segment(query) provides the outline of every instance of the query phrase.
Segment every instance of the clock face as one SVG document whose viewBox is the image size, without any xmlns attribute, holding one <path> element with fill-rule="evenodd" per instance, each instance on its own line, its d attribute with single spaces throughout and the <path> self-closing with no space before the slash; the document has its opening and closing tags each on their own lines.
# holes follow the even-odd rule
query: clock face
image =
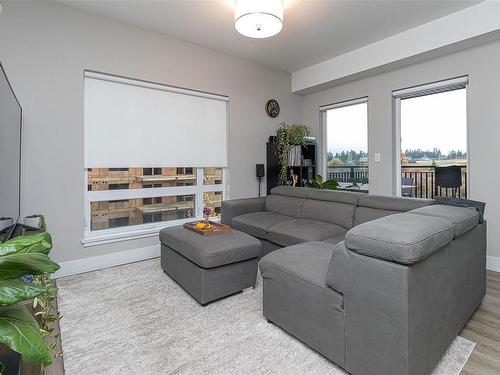
<svg viewBox="0 0 500 375">
<path fill-rule="evenodd" d="M 278 116 L 280 112 L 280 107 L 278 103 L 275 99 L 272 99 L 268 101 L 266 105 L 266 112 L 270 117 L 274 118 Z"/>
</svg>

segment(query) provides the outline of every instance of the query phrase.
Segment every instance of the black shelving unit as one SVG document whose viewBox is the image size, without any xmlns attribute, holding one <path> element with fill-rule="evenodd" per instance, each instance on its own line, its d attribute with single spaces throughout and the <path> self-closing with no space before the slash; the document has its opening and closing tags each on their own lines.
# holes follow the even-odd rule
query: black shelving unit
<svg viewBox="0 0 500 375">
<path fill-rule="evenodd" d="M 301 163 L 298 165 L 288 166 L 288 173 L 287 173 L 290 186 L 292 185 L 292 180 L 290 176 L 290 170 L 293 170 L 293 173 L 299 176 L 299 180 L 297 186 L 303 187 L 306 186 L 307 182 L 313 179 L 316 174 L 317 167 L 316 166 L 316 143 L 314 139 L 308 139 L 305 145 L 301 147 Z M 272 188 L 278 185 L 278 179 L 280 167 L 273 146 L 274 137 L 270 137 L 266 145 L 267 161 L 266 182 L 267 180 L 267 194 L 269 195 Z"/>
</svg>

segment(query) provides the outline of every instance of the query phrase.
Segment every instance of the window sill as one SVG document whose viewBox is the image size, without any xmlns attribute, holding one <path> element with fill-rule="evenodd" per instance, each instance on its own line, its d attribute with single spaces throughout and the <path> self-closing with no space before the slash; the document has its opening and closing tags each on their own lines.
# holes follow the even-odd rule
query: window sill
<svg viewBox="0 0 500 375">
<path fill-rule="evenodd" d="M 190 219 L 179 220 L 154 224 L 147 226 L 136 226 L 118 230 L 107 230 L 97 231 L 93 233 L 86 233 L 84 237 L 81 241 L 82 247 L 89 247 L 132 240 L 157 236 L 161 230 L 161 229 L 169 227 L 182 225 L 185 223 L 203 219 L 190 218 Z M 214 219 L 215 222 L 220 222 L 220 219 Z"/>
</svg>

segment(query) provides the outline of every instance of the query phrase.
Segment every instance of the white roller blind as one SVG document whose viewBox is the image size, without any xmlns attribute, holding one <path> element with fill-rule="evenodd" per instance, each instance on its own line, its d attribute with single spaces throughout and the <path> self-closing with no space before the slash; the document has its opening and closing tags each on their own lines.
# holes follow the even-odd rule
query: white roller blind
<svg viewBox="0 0 500 375">
<path fill-rule="evenodd" d="M 361 97 L 363 98 L 354 99 L 326 105 L 320 106 L 320 111 L 328 111 L 328 110 L 340 108 L 358 104 L 367 103 L 368 101 L 368 97 Z"/>
<path fill-rule="evenodd" d="M 85 139 L 85 168 L 156 167 L 227 167 L 227 97 L 150 83 L 94 73 L 85 72 L 84 113 Z"/>
<path fill-rule="evenodd" d="M 405 99 L 427 95 L 430 95 L 465 88 L 468 83 L 468 79 L 467 75 L 462 77 L 459 77 L 442 81 L 435 82 L 418 86 L 397 90 L 392 92 L 393 97 L 401 99 Z"/>
</svg>

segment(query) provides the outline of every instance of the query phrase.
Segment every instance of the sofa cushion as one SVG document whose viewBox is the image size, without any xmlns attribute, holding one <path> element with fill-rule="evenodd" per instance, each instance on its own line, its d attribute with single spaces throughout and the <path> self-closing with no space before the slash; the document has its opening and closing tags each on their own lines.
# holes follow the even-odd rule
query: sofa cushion
<svg viewBox="0 0 500 375">
<path fill-rule="evenodd" d="M 235 217 L 232 221 L 232 228 L 246 233 L 258 238 L 267 239 L 268 237 L 268 231 L 270 227 L 278 223 L 286 221 L 293 220 L 294 218 L 271 212 L 254 212 Z"/>
<path fill-rule="evenodd" d="M 367 207 L 357 207 L 355 211 L 354 216 L 353 224 L 354 226 L 370 221 L 398 213 L 401 213 L 401 211 L 395 211 L 378 209 Z"/>
<path fill-rule="evenodd" d="M 308 190 L 312 190 L 309 188 L 296 187 L 284 186 L 277 186 L 271 189 L 271 195 L 279 195 L 293 197 L 302 198 L 306 198 L 308 194 Z"/>
<path fill-rule="evenodd" d="M 301 210 L 304 200 L 303 198 L 292 197 L 286 196 L 270 194 L 266 199 L 265 210 L 269 212 L 279 213 L 280 214 L 296 218 L 300 218 Z"/>
<path fill-rule="evenodd" d="M 433 204 L 433 200 L 425 199 L 410 198 L 406 198 L 391 196 L 369 195 L 365 195 L 359 199 L 358 206 L 363 207 L 367 207 L 377 209 L 393 211 L 401 211 L 403 212 L 426 206 Z"/>
<path fill-rule="evenodd" d="M 409 213 L 442 218 L 452 222 L 454 226 L 454 234 L 455 238 L 462 235 L 476 226 L 479 222 L 479 214 L 476 209 L 445 205 L 433 205 L 409 211 Z"/>
<path fill-rule="evenodd" d="M 454 225 L 449 221 L 441 218 L 405 213 L 388 216 L 359 225 L 347 232 L 345 243 L 347 247 L 353 251 L 366 255 L 403 264 L 411 264 L 419 262 L 452 240 L 454 235 Z"/>
<path fill-rule="evenodd" d="M 310 199 L 306 199 L 303 204 L 301 214 L 301 218 L 315 220 L 339 225 L 347 229 L 352 228 L 354 213 L 356 206 L 351 204 Z"/>
<path fill-rule="evenodd" d="M 326 283 L 326 276 L 328 272 L 330 264 L 330 260 L 333 252 L 334 246 L 324 242 L 313 241 L 299 244 L 277 250 L 265 256 L 260 260 L 259 265 L 261 273 L 264 278 L 279 278 L 282 272 L 297 279 L 314 285 L 321 288 L 327 288 Z M 342 295 L 330 289 L 335 297 L 337 306 L 340 310 L 343 306 L 343 299 Z"/>
<path fill-rule="evenodd" d="M 355 205 L 357 205 L 360 198 L 367 194 L 363 194 L 352 192 L 334 190 L 320 189 L 307 189 L 307 198 L 325 201 L 344 203 Z"/>
<path fill-rule="evenodd" d="M 273 242 L 282 246 L 288 246 L 309 241 L 321 241 L 325 239 L 331 238 L 337 235 L 346 233 L 346 229 L 338 225 L 318 221 L 303 219 L 296 219 L 278 223 L 270 227 L 269 230 L 268 239 Z"/>
<path fill-rule="evenodd" d="M 345 240 L 345 234 L 341 234 L 324 240 L 323 242 L 329 243 L 335 246 L 336 245 Z"/>
<path fill-rule="evenodd" d="M 226 233 L 213 236 L 203 236 L 196 233 L 181 226 L 175 226 L 162 229 L 160 232 L 160 241 L 171 249 L 203 268 L 212 268 L 241 261 L 258 257 L 261 251 L 261 244 L 259 240 L 247 234 L 234 230 L 232 230 Z"/>
</svg>

